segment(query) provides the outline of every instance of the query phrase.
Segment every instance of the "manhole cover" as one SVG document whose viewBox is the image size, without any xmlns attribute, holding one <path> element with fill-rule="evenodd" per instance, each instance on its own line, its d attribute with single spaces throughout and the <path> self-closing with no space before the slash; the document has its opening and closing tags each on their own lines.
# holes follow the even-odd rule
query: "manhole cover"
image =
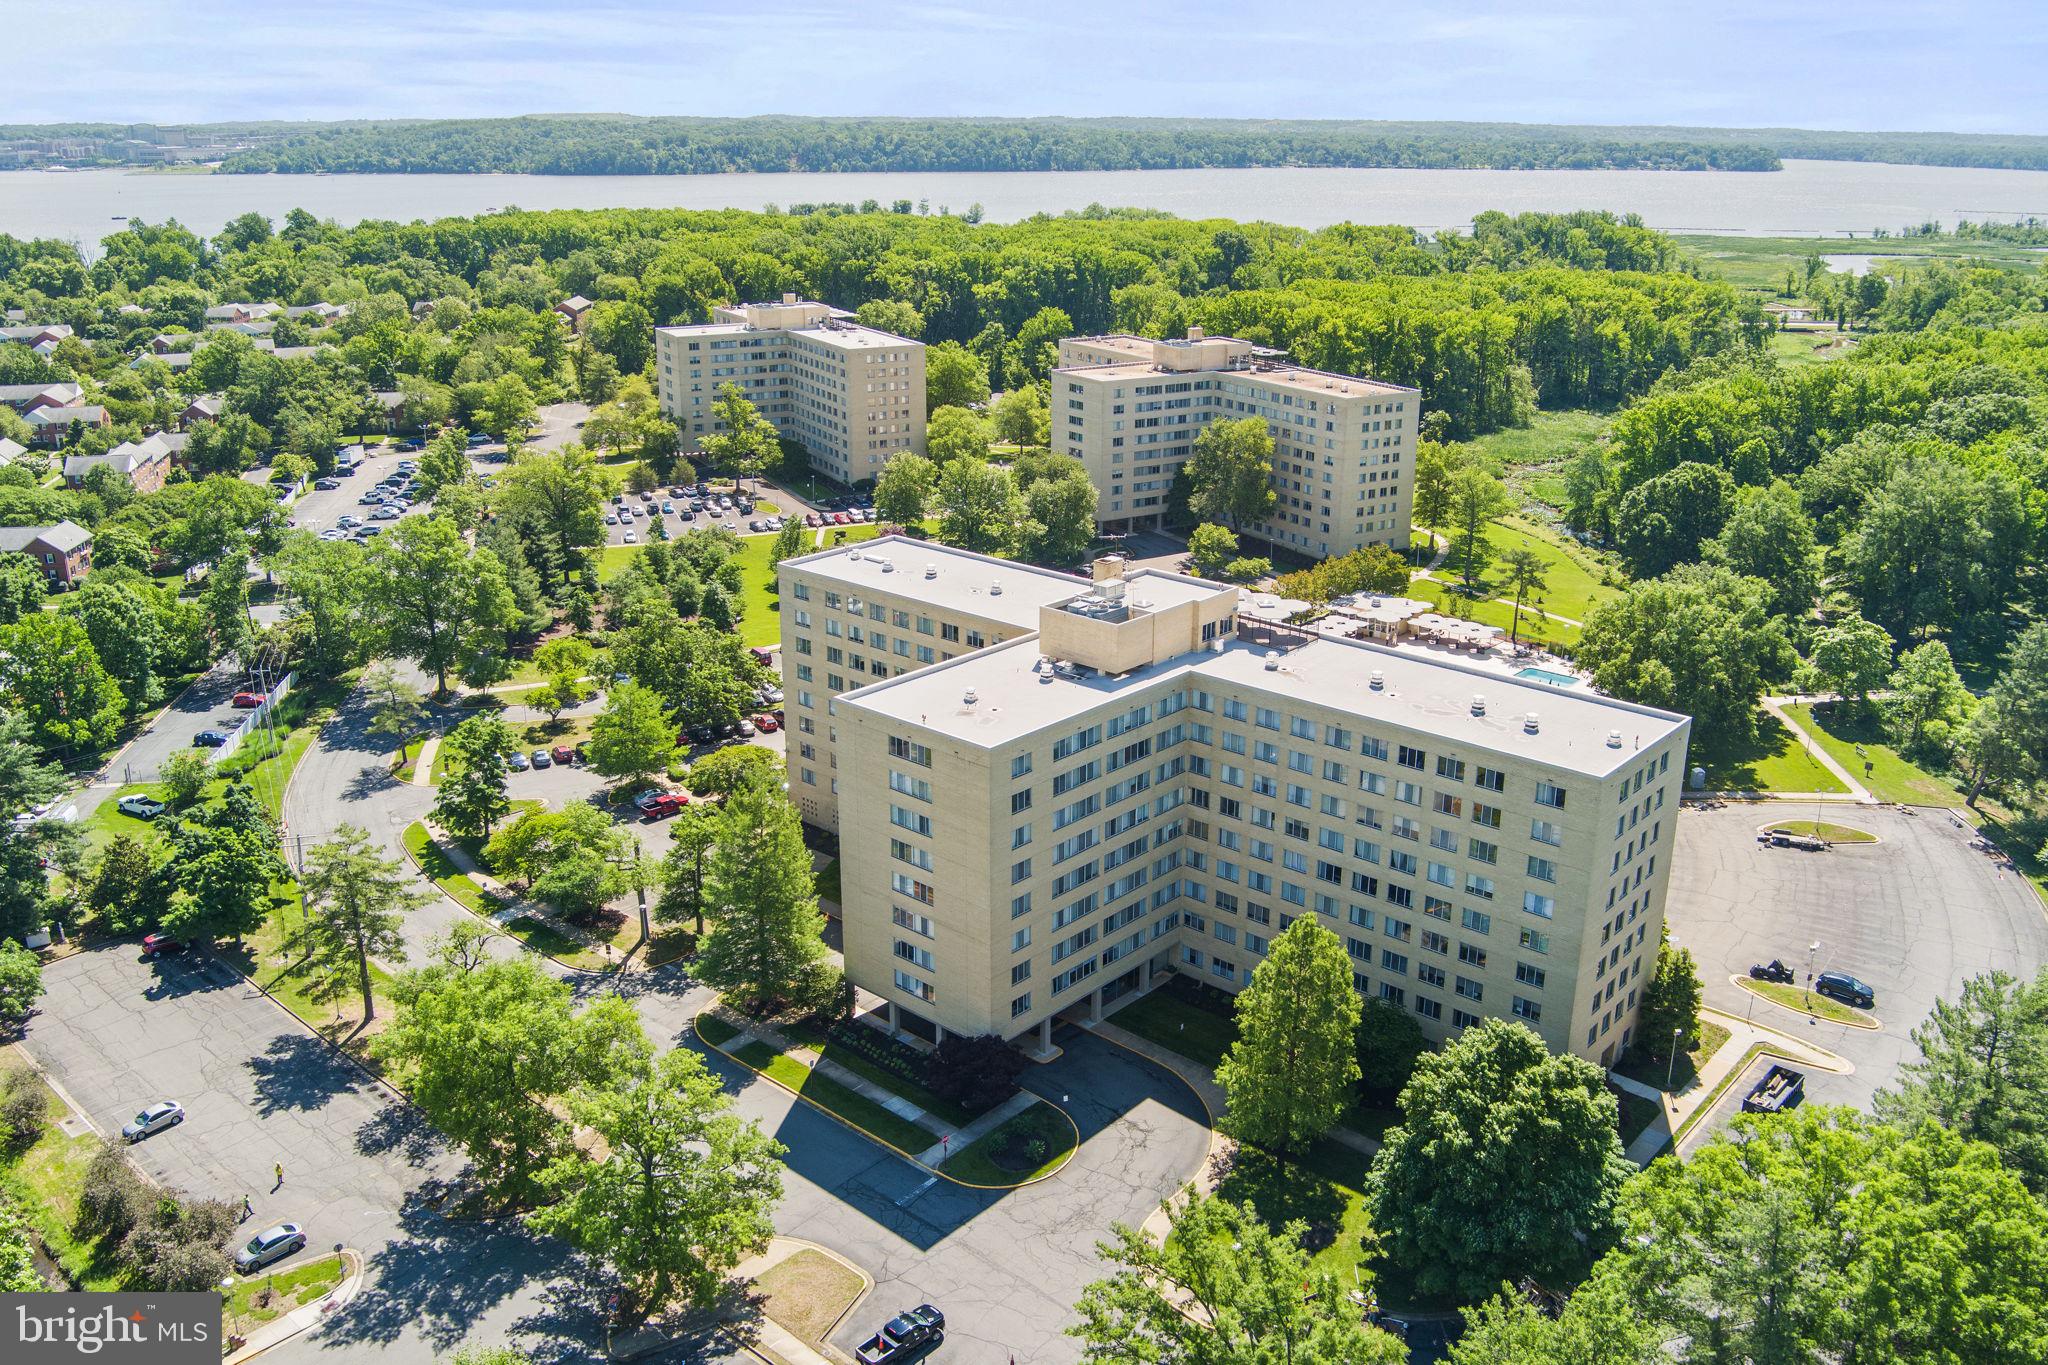
<svg viewBox="0 0 2048 1365">
<path fill-rule="evenodd" d="M 57 1126 L 62 1133 L 69 1137 L 79 1137 L 89 1132 L 89 1126 L 82 1117 L 74 1115 L 60 1120 Z"/>
</svg>

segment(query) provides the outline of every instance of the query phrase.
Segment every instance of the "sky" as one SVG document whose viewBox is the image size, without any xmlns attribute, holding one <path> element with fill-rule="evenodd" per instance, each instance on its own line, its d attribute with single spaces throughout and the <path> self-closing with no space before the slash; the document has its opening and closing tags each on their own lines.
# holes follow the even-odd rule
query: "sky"
<svg viewBox="0 0 2048 1365">
<path fill-rule="evenodd" d="M 1408 119 L 2048 133 L 2048 4 L 2041 0 L 1864 0 L 1830 7 L 1785 0 L 1465 0 L 1459 5 L 1301 0 L 651 0 L 408 0 L 0 0 L 0 35 L 51 34 L 28 71 L 0 84 L 0 122 L 482 117 L 565 111 L 712 115 L 1118 115 Z"/>
</svg>

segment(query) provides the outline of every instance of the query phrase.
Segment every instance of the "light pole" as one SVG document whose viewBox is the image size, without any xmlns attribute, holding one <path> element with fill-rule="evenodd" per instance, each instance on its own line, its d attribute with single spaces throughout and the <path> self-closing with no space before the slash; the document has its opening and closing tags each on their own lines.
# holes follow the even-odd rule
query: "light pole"
<svg viewBox="0 0 2048 1365">
<path fill-rule="evenodd" d="M 1683 1030 L 1683 1025 L 1674 1027 L 1671 1047 L 1667 1067 L 1667 1081 L 1665 1089 L 1668 1094 L 1672 1088 L 1672 1081 L 1675 1068 L 1675 1060 Z"/>
<path fill-rule="evenodd" d="M 1803 995 L 1803 1002 L 1809 1013 L 1811 1013 L 1811 993 L 1814 975 L 1815 962 L 1820 945 L 1817 940 L 1809 944 L 1809 961 L 1805 989 Z"/>
<path fill-rule="evenodd" d="M 233 1300 L 234 1280 L 232 1276 L 223 1278 L 219 1286 L 222 1296 L 223 1310 L 227 1317 L 227 1329 L 231 1337 L 239 1335 L 234 1331 L 239 1322 L 233 1310 Z"/>
</svg>

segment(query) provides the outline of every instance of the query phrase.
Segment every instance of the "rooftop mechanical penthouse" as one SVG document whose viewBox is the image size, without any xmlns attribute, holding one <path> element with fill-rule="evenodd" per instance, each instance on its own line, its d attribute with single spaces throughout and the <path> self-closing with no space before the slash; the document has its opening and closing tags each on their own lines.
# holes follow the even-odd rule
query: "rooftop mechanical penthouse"
<svg viewBox="0 0 2048 1365">
<path fill-rule="evenodd" d="M 959 644 L 957 656 L 843 693 L 826 708 L 836 732 L 846 967 L 855 983 L 883 998 L 896 1026 L 925 1037 L 990 1032 L 1048 1049 L 1054 1016 L 1093 1017 L 1172 968 L 1235 991 L 1293 918 L 1314 913 L 1346 943 L 1358 989 L 1413 1011 L 1434 1039 L 1493 1014 L 1521 1019 L 1557 1049 L 1609 1061 L 1629 1038 L 1660 935 L 1689 719 L 1450 661 L 1423 651 L 1326 638 L 1237 616 L 1237 589 L 1178 575 L 1143 571 L 1082 583 L 1036 604 L 1036 628 Z M 875 618 L 842 606 L 809 608 L 845 632 Z M 865 551 L 909 558 L 914 593 L 920 548 L 874 542 Z"/>
</svg>

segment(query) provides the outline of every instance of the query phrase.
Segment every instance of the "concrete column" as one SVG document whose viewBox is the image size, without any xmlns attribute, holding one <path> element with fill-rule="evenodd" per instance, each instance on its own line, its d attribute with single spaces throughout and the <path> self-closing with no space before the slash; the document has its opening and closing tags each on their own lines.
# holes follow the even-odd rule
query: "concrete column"
<svg viewBox="0 0 2048 1365">
<path fill-rule="evenodd" d="M 934 1039 L 935 1045 L 943 1043 L 947 1036 L 947 1032 L 944 1026 L 934 1021 Z"/>
<path fill-rule="evenodd" d="M 1098 988 L 1089 993 L 1086 999 L 1086 1019 L 1090 1022 L 1100 1021 L 1101 1015 L 1101 992 Z"/>
<path fill-rule="evenodd" d="M 1052 1019 L 1048 1017 L 1037 1026 L 1038 1046 L 1040 1051 L 1049 1051 L 1052 1046 Z"/>
<path fill-rule="evenodd" d="M 1148 957 L 1143 963 L 1141 979 L 1141 988 L 1148 991 L 1152 988 L 1154 975 L 1154 964 L 1152 959 Z"/>
<path fill-rule="evenodd" d="M 885 1018 L 892 1033 L 898 1030 L 898 1012 L 897 1005 L 893 1001 L 885 1003 Z"/>
</svg>

